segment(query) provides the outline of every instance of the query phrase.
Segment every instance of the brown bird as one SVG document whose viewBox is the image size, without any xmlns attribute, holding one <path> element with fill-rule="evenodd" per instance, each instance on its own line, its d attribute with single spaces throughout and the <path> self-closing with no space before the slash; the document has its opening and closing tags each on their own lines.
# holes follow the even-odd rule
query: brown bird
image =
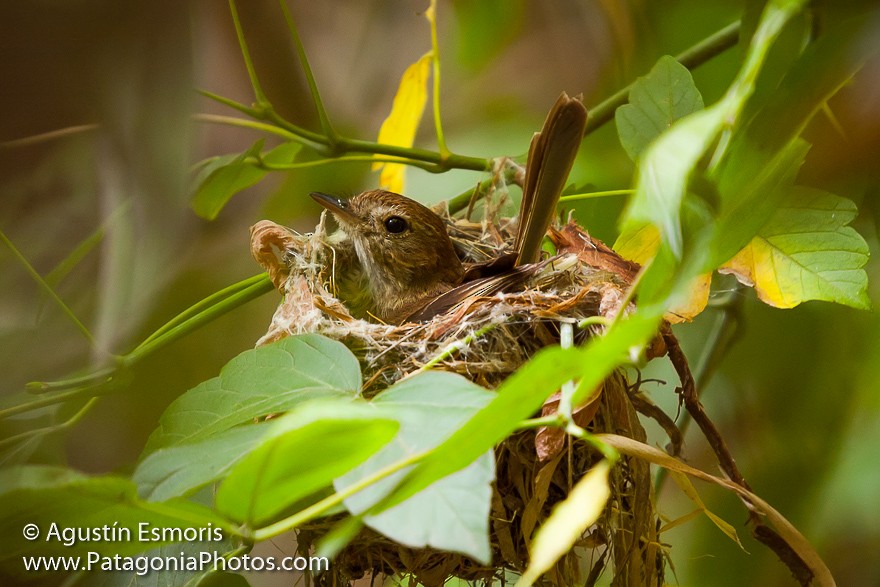
<svg viewBox="0 0 880 587">
<path fill-rule="evenodd" d="M 310 194 L 318 203 L 330 210 L 350 239 L 355 251 L 359 267 L 340 267 L 340 271 L 357 273 L 356 277 L 347 276 L 347 286 L 340 287 L 338 294 L 355 316 L 369 313 L 385 322 L 399 323 L 430 300 L 460 284 L 465 274 L 465 270 L 446 231 L 445 223 L 438 215 L 422 204 L 398 194 L 382 190 L 374 190 L 362 193 L 346 201 L 317 191 Z M 369 294 L 366 298 L 361 293 L 365 291 Z"/>
<path fill-rule="evenodd" d="M 345 284 L 337 293 L 353 314 L 360 317 L 370 314 L 386 322 L 422 321 L 453 308 L 469 297 L 489 295 L 521 286 L 539 267 L 542 240 L 555 215 L 556 207 L 574 160 L 585 128 L 587 113 L 581 102 L 563 93 L 549 113 L 542 130 L 533 137 L 528 158 L 519 223 L 513 251 L 480 267 L 465 268 L 455 251 L 443 220 L 428 208 L 404 196 L 382 190 L 367 191 L 345 201 L 316 191 L 309 195 L 331 212 L 349 237 L 358 263 L 336 268 L 345 273 Z"/>
</svg>

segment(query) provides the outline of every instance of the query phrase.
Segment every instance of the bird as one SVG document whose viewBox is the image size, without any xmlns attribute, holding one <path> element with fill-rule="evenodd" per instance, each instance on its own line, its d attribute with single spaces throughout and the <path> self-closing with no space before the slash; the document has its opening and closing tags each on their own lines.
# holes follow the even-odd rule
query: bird
<svg viewBox="0 0 880 587">
<path fill-rule="evenodd" d="M 550 111 L 540 132 L 536 133 L 531 141 L 523 186 L 523 196 L 512 250 L 487 263 L 467 266 L 459 259 L 442 218 L 425 206 L 403 195 L 379 189 L 363 192 L 347 200 L 320 192 L 309 193 L 315 201 L 330 211 L 348 237 L 347 244 L 354 252 L 337 272 L 344 277 L 337 281 L 337 294 L 355 317 L 372 316 L 386 323 L 422 322 L 453 308 L 472 296 L 484 296 L 511 289 L 522 284 L 541 267 L 541 243 L 556 214 L 556 207 L 577 153 L 587 120 L 587 112 L 579 97 L 572 98 L 563 92 Z"/>
<path fill-rule="evenodd" d="M 462 284 L 466 269 L 455 251 L 444 221 L 433 211 L 416 201 L 396 193 L 378 189 L 361 193 L 347 200 L 319 192 L 309 193 L 312 198 L 331 212 L 345 233 L 355 253 L 355 260 L 337 268 L 337 274 L 343 274 L 343 281 L 337 280 L 337 293 L 355 317 L 370 314 L 384 322 L 399 323 L 428 301 Z"/>
</svg>

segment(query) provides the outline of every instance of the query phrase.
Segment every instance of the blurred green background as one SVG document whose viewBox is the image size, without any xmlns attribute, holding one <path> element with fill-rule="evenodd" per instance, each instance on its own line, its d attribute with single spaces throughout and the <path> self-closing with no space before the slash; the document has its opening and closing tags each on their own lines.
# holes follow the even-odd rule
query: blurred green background
<svg viewBox="0 0 880 587">
<path fill-rule="evenodd" d="M 0 228 L 94 334 L 92 345 L 38 286 L 8 248 L 0 248 L 0 385 L 3 405 L 19 401 L 26 381 L 59 379 L 128 351 L 176 313 L 225 286 L 260 272 L 248 250 L 248 227 L 264 217 L 304 232 L 314 227 L 319 210 L 305 195 L 312 189 L 345 195 L 376 186 L 367 164 L 345 163 L 272 176 L 233 199 L 213 223 L 198 218 L 188 206 L 189 167 L 205 157 L 245 150 L 258 136 L 244 129 L 194 122 L 194 113 L 233 114 L 195 93 L 197 87 L 249 104 L 253 99 L 225 1 L 36 1 L 0 4 L 0 143 L 80 125 L 94 125 L 57 139 L 0 145 Z M 739 291 L 739 334 L 704 395 L 707 409 L 721 428 L 752 487 L 797 525 L 819 549 L 840 585 L 880 586 L 880 315 L 816 302 L 783 312 L 763 306 L 750 291 Z M 550 2 L 441 0 L 438 11 L 443 80 L 441 105 L 447 141 L 454 152 L 478 156 L 522 155 L 559 92 L 583 93 L 589 107 L 647 72 L 660 55 L 678 53 L 740 17 L 755 18 L 761 2 L 565 0 Z M 180 393 L 217 373 L 226 361 L 249 347 L 265 332 L 279 296 L 273 292 L 227 315 L 137 365 L 125 389 L 103 398 L 72 431 L 28 446 L 4 461 L 62 463 L 90 473 L 129 471 L 165 406 Z M 430 48 L 425 1 L 289 1 L 330 116 L 338 130 L 352 137 L 375 139 L 404 69 Z M 840 126 L 819 115 L 806 133 L 813 146 L 799 183 L 825 188 L 856 201 L 861 213 L 855 224 L 874 254 L 868 266 L 871 300 L 880 301 L 877 224 L 880 159 L 880 64 L 873 61 L 829 104 Z M 784 567 L 747 535 L 741 505 L 728 494 L 700 484 L 706 505 L 740 529 L 745 553 L 702 517 L 664 535 L 674 566 L 673 585 L 793 585 Z M 241 19 L 265 90 L 280 114 L 303 126 L 316 129 L 316 117 L 277 3 L 269 0 L 240 1 Z M 598 190 L 630 188 L 633 170 L 611 123 L 585 139 L 572 179 Z M 410 169 L 408 195 L 429 203 L 455 195 L 484 177 L 458 170 L 440 176 Z M 694 71 L 707 105 L 718 99 L 732 79 L 742 53 L 736 47 Z M 602 198 L 577 206 L 577 218 L 596 236 L 613 243 L 622 198 Z M 711 310 L 676 330 L 695 364 L 718 314 Z M 68 417 L 80 404 L 55 411 L 33 412 L 0 422 L 4 435 Z M 686 451 L 691 464 L 716 473 L 707 447 L 699 436 L 689 433 Z M 692 508 L 672 485 L 660 495 L 660 510 L 673 519 Z M 783 69 L 802 38 L 794 31 L 773 56 L 772 66 Z M 674 413 L 673 383 L 647 385 L 653 398 Z M 416 145 L 436 148 L 428 112 Z M 645 375 L 675 381 L 668 367 L 657 363 Z M 858 34 L 880 36 L 880 14 Z M 725 296 L 734 284 L 720 279 L 715 296 Z M 77 249 L 85 252 L 74 266 L 68 262 Z M 817 15 L 834 6 L 816 3 Z"/>
</svg>

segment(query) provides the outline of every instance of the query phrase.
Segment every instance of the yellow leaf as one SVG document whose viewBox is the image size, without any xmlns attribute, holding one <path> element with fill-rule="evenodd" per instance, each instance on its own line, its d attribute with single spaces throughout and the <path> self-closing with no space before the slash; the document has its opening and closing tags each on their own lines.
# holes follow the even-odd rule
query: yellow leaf
<svg viewBox="0 0 880 587">
<path fill-rule="evenodd" d="M 786 295 L 780 286 L 780 281 L 773 258 L 774 251 L 762 237 L 754 237 L 747 246 L 719 268 L 719 273 L 732 274 L 742 283 L 748 286 L 754 287 L 759 298 L 769 305 L 780 308 L 791 308 L 797 305 L 802 301 L 799 297 Z"/>
<path fill-rule="evenodd" d="M 691 280 L 689 288 L 689 294 L 686 300 L 670 308 L 663 318 L 672 324 L 680 323 L 691 320 L 705 309 L 707 305 L 710 291 L 712 275 L 711 273 L 707 273 L 698 276 Z"/>
<path fill-rule="evenodd" d="M 645 224 L 640 227 L 625 229 L 618 238 L 613 247 L 615 251 L 625 258 L 641 264 L 648 262 L 655 254 L 660 242 L 660 232 L 654 224 Z M 669 309 L 664 318 L 669 322 L 673 324 L 689 321 L 704 310 L 708 302 L 711 283 L 711 274 L 707 273 L 696 277 L 691 281 L 688 298 L 681 303 Z"/>
<path fill-rule="evenodd" d="M 644 264 L 654 256 L 660 243 L 660 233 L 656 226 L 652 224 L 643 224 L 642 226 L 634 228 L 626 228 L 619 236 L 614 244 L 613 249 L 619 254 L 625 258 L 640 264 Z"/>
<path fill-rule="evenodd" d="M 380 143 L 404 147 L 411 147 L 427 101 L 427 84 L 433 52 L 429 52 L 407 68 L 402 77 L 390 113 L 381 126 L 377 140 Z M 397 163 L 373 163 L 373 170 L 383 169 L 380 175 L 380 184 L 383 188 L 399 193 L 404 192 L 404 179 L 405 165 Z"/>
<path fill-rule="evenodd" d="M 608 480 L 610 465 L 606 459 L 595 466 L 578 482 L 564 501 L 555 506 L 551 514 L 538 531 L 533 544 L 529 566 L 516 584 L 516 587 L 529 587 L 563 555 L 570 550 L 583 533 L 601 514 L 610 495 Z"/>
<path fill-rule="evenodd" d="M 738 544 L 741 549 L 745 550 L 740 541 L 737 533 L 733 526 L 709 510 L 702 501 L 696 489 L 684 473 L 676 471 L 670 471 L 670 476 L 682 491 L 699 509 L 703 513 L 729 538 Z"/>
</svg>

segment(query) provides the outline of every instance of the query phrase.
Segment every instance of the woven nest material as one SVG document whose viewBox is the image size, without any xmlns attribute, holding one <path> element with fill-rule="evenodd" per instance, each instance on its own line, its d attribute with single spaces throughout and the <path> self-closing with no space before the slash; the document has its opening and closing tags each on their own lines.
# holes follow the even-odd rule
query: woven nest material
<svg viewBox="0 0 880 587">
<path fill-rule="evenodd" d="M 521 290 L 473 299 L 422 324 L 388 325 L 354 318 L 333 294 L 335 260 L 347 253 L 339 234 L 327 235 L 324 215 L 312 235 L 300 235 L 267 220 L 252 227 L 252 252 L 284 296 L 260 345 L 294 334 L 319 333 L 343 342 L 358 356 L 365 374 L 364 396 L 370 397 L 425 365 L 458 373 L 485 387 L 493 388 L 545 346 L 559 343 L 560 325 L 598 316 L 613 317 L 621 308 L 636 267 L 618 257 L 572 222 L 550 232 L 559 254 L 539 270 Z M 401 546 L 367 528 L 337 556 L 331 572 L 317 578 L 318 584 L 341 585 L 368 574 L 410 574 L 425 586 L 441 585 L 450 577 L 481 581 L 504 580 L 506 571 L 521 572 L 527 567 L 529 546 L 535 530 L 576 482 L 602 456 L 585 442 L 572 443 L 558 428 L 520 431 L 496 448 L 496 472 L 491 521 L 492 566 L 484 567 L 459 554 Z M 602 517 L 541 581 L 547 585 L 591 584 L 603 573 L 612 573 L 612 585 L 661 585 L 664 564 L 656 530 L 658 518 L 653 509 L 648 465 L 623 456 L 611 476 L 612 495 Z M 637 390 L 632 390 L 621 372 L 609 377 L 591 403 L 576 410 L 577 423 L 594 432 L 612 432 L 642 441 L 646 438 L 632 401 Z M 462 261 L 478 263 L 499 255 L 512 240 L 516 221 L 497 217 L 479 223 L 451 217 L 440 208 Z M 321 520 L 299 530 L 299 548 L 308 549 L 332 527 L 335 520 Z M 576 329 L 575 345 L 597 333 L 601 326 Z M 551 398 L 544 406 L 544 414 L 554 413 L 559 398 Z M 649 354 L 660 355 L 664 349 L 655 347 Z"/>
</svg>

